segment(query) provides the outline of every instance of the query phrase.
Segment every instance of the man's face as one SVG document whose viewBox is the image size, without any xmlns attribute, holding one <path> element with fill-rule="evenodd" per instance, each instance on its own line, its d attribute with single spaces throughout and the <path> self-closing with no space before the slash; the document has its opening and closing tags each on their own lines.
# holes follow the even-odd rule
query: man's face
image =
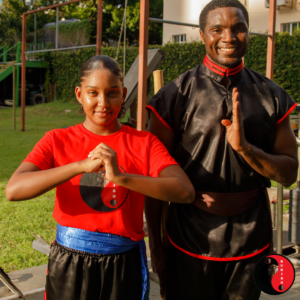
<svg viewBox="0 0 300 300">
<path fill-rule="evenodd" d="M 204 32 L 200 31 L 201 40 L 205 45 L 207 54 L 210 60 L 216 64 L 226 69 L 231 68 L 238 64 L 246 53 L 249 40 L 249 32 L 245 17 L 240 9 L 233 7 L 225 7 L 223 8 L 218 8 L 209 12 L 207 16 L 207 21 Z"/>
</svg>

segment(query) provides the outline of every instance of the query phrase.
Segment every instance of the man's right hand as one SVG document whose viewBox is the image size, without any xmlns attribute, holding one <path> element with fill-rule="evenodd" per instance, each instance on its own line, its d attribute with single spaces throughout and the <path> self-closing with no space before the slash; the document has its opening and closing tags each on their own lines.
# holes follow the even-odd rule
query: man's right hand
<svg viewBox="0 0 300 300">
<path fill-rule="evenodd" d="M 166 248 L 165 250 L 160 242 L 160 245 L 157 245 L 152 248 L 154 248 L 151 252 L 151 264 L 153 272 L 157 274 L 159 279 L 160 290 L 160 294 L 162 298 L 165 297 L 166 293 L 166 257 L 167 253 Z"/>
</svg>

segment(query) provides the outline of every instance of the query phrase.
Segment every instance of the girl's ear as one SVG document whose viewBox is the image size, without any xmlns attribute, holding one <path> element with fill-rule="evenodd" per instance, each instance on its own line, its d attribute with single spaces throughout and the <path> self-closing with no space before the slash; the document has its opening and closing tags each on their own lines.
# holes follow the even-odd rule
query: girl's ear
<svg viewBox="0 0 300 300">
<path fill-rule="evenodd" d="M 123 103 L 125 101 L 127 94 L 127 88 L 125 87 L 123 87 Z"/>
<path fill-rule="evenodd" d="M 75 89 L 75 94 L 77 99 L 80 104 L 82 104 L 81 95 L 81 90 L 80 86 L 77 86 Z"/>
</svg>

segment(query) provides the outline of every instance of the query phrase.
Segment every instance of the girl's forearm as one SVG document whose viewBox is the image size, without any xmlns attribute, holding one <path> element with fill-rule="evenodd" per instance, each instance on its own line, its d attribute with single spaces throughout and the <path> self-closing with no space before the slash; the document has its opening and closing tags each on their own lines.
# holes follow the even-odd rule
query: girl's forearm
<svg viewBox="0 0 300 300">
<path fill-rule="evenodd" d="M 195 192 L 193 187 L 188 180 L 188 183 L 183 178 L 179 176 L 161 177 L 151 177 L 132 174 L 126 174 L 122 173 L 122 175 L 118 176 L 114 183 L 125 187 L 129 189 L 143 194 L 150 197 L 161 200 L 169 202 L 182 203 L 193 203 L 195 196 Z"/>
<path fill-rule="evenodd" d="M 84 173 L 81 162 L 76 162 L 67 165 L 51 169 L 45 170 L 26 171 L 22 171 L 22 165 L 18 168 L 9 181 L 6 187 L 6 196 L 8 200 L 13 201 L 18 201 L 31 199 L 39 196 L 61 184 L 67 181 L 77 175 Z"/>
</svg>

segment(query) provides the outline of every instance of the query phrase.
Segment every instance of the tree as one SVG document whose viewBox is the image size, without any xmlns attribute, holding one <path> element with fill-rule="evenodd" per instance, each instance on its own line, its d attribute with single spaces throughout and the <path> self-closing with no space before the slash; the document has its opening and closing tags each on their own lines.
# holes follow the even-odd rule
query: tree
<svg viewBox="0 0 300 300">
<path fill-rule="evenodd" d="M 24 0 L 5 0 L 0 10 L 0 42 L 8 44 L 9 46 L 21 40 L 22 28 L 22 14 L 32 8 L 27 7 Z M 119 39 L 120 31 L 123 18 L 125 0 L 103 0 L 103 7 L 102 39 L 106 42 Z M 97 0 L 91 0 L 59 7 L 59 17 L 67 19 L 72 18 L 85 19 L 89 19 L 92 28 L 91 35 L 91 43 L 95 43 L 96 39 L 97 5 Z M 140 0 L 128 0 L 127 15 L 126 13 L 127 23 L 126 35 L 128 44 L 138 43 L 139 37 Z M 48 10 L 46 11 L 37 13 L 37 31 L 41 33 L 44 25 L 50 22 L 55 22 L 56 14 L 55 10 Z M 149 44 L 161 44 L 162 40 L 162 25 L 157 23 L 150 22 L 149 27 Z M 163 10 L 163 0 L 150 0 L 150 17 L 162 18 Z M 33 42 L 34 24 L 34 15 L 32 14 L 27 17 L 27 42 Z M 37 0 L 37 6 L 47 6 L 53 4 L 53 0 Z"/>
<path fill-rule="evenodd" d="M 140 0 L 128 0 L 128 5 L 126 15 L 126 34 L 127 40 L 129 44 L 138 43 L 139 39 L 139 29 L 140 7 Z M 106 30 L 108 36 L 112 39 L 116 40 L 119 38 L 120 30 L 123 18 L 125 1 L 117 1 L 124 3 L 117 5 L 109 4 L 105 6 L 105 11 L 110 14 L 112 18 L 110 26 Z M 149 44 L 162 44 L 162 24 L 149 22 Z M 163 15 L 163 0 L 150 0 L 150 17 L 158 18 L 162 19 Z"/>
</svg>

